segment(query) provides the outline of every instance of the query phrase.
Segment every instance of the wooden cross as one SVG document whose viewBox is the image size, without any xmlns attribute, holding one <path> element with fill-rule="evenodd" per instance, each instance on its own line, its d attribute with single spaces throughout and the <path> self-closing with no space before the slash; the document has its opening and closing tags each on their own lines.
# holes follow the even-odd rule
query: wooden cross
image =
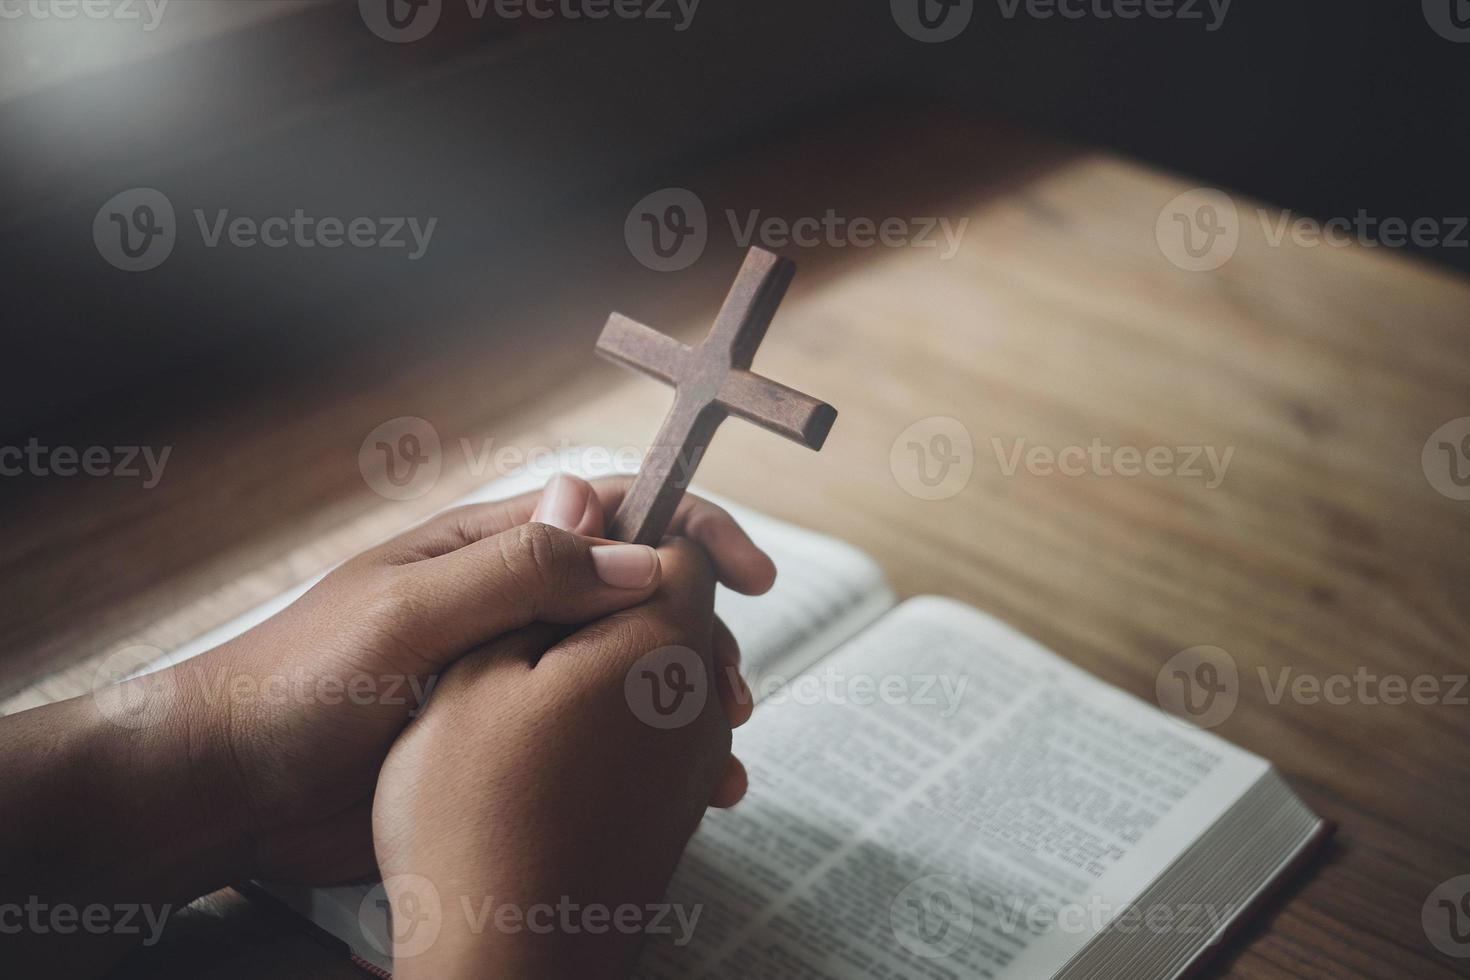
<svg viewBox="0 0 1470 980">
<path fill-rule="evenodd" d="M 599 356 L 675 386 L 675 401 L 607 533 L 610 539 L 656 546 L 662 539 L 683 494 L 720 424 L 731 414 L 820 451 L 838 413 L 832 406 L 749 371 L 753 358 L 794 275 L 794 264 L 759 248 L 751 248 L 707 339 L 693 348 L 618 313 L 612 313 L 595 347 Z"/>
</svg>

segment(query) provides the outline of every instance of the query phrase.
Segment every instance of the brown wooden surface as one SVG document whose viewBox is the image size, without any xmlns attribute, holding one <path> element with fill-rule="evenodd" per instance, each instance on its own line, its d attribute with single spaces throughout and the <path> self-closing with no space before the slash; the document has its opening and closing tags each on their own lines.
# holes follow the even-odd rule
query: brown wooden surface
<svg viewBox="0 0 1470 980">
<path fill-rule="evenodd" d="M 622 220 L 646 187 L 523 249 L 526 263 L 465 284 L 463 321 L 430 333 L 409 322 L 401 346 L 346 359 L 299 388 L 279 388 L 251 403 L 213 406 L 151 431 L 120 406 L 114 428 L 139 442 L 176 446 L 165 480 L 152 492 L 107 481 L 54 481 L 19 490 L 0 521 L 0 664 L 14 707 L 86 689 L 89 663 L 125 642 L 176 643 L 433 510 L 496 473 L 470 473 L 456 443 L 494 437 L 496 446 L 636 443 L 667 406 L 667 390 L 592 361 L 589 351 L 609 308 L 697 340 L 739 261 L 723 212 L 971 217 L 959 254 L 942 262 L 934 249 L 810 249 L 757 369 L 829 397 L 844 413 L 821 455 L 735 423 L 724 428 L 700 474 L 701 483 L 767 512 L 846 538 L 876 556 L 901 594 L 946 593 L 997 614 L 1099 676 L 1151 701 L 1160 664 L 1199 643 L 1228 649 L 1247 679 L 1238 708 L 1218 732 L 1277 763 L 1315 811 L 1341 824 L 1336 844 L 1206 975 L 1257 978 L 1454 977 L 1465 967 L 1432 949 L 1420 925 L 1421 904 L 1439 881 L 1470 871 L 1470 710 L 1460 706 L 1270 703 L 1254 678 L 1256 669 L 1442 676 L 1466 671 L 1470 638 L 1470 505 L 1440 497 L 1421 472 L 1420 449 L 1439 424 L 1470 413 L 1470 283 L 1383 249 L 1271 247 L 1246 201 L 1240 251 L 1217 273 L 1184 273 L 1162 257 L 1153 234 L 1160 208 L 1193 183 L 1104 155 L 1051 147 L 951 120 L 903 122 L 881 116 L 813 133 L 801 142 L 757 147 L 719 172 L 688 176 L 714 223 L 709 252 L 688 272 L 663 276 L 640 268 L 622 247 Z M 189 933 L 129 966 L 135 976 L 351 976 L 354 972 L 268 911 L 200 909 Z M 1187 478 L 1004 475 L 989 440 L 1037 444 L 1235 447 L 1227 479 L 1215 490 Z M 408 413 L 432 420 L 447 447 L 445 471 L 433 493 L 402 504 L 375 497 L 356 469 L 358 445 L 377 423 Z M 890 467 L 890 447 L 910 424 L 933 415 L 961 419 L 975 441 L 974 476 L 955 498 L 927 503 L 904 492 Z M 34 685 L 52 665 L 73 667 Z"/>
<path fill-rule="evenodd" d="M 795 264 L 757 246 L 748 253 L 707 338 L 695 347 L 684 345 L 614 312 L 597 343 L 597 352 L 606 359 L 674 385 L 674 402 L 652 443 L 644 453 L 638 475 L 608 527 L 609 538 L 653 546 L 662 540 L 676 509 L 719 427 L 731 413 L 815 450 L 820 450 L 838 413 L 831 406 L 750 372 L 750 367 L 794 275 Z"/>
</svg>

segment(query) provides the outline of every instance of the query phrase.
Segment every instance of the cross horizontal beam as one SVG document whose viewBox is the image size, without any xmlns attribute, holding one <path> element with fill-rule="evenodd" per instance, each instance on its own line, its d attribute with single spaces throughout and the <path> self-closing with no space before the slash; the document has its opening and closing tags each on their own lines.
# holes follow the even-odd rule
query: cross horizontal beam
<svg viewBox="0 0 1470 980">
<path fill-rule="evenodd" d="M 674 386 L 675 402 L 608 532 L 613 538 L 654 545 L 661 539 L 677 505 L 720 424 L 732 414 L 815 450 L 821 450 L 838 414 L 831 405 L 752 372 L 749 367 L 794 274 L 795 265 L 759 248 L 751 249 L 708 337 L 693 348 L 616 312 L 610 316 L 596 345 L 599 356 Z"/>
</svg>

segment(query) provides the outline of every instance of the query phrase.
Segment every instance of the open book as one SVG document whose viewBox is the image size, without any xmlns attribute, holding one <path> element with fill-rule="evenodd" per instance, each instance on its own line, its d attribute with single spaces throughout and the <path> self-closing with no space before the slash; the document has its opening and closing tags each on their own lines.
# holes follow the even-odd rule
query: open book
<svg viewBox="0 0 1470 980">
<path fill-rule="evenodd" d="M 1265 761 L 1097 680 L 997 620 L 953 600 L 924 596 L 897 605 L 875 562 L 842 542 L 732 506 L 749 533 L 776 558 L 781 577 L 771 594 L 751 599 L 720 589 L 716 607 L 743 646 L 743 669 L 760 703 L 734 744 L 750 773 L 750 794 L 736 809 L 707 814 L 671 883 L 667 900 L 690 928 L 650 931 L 639 978 L 935 978 L 1171 978 L 1183 975 L 1328 832 Z M 379 885 L 365 884 L 321 889 L 266 887 L 267 891 L 346 943 L 364 967 L 391 971 L 388 918 Z M 294 590 L 177 652 L 175 658 L 202 652 L 279 610 L 303 590 Z M 497 482 L 472 500 L 509 496 L 537 485 L 516 479 Z"/>
</svg>

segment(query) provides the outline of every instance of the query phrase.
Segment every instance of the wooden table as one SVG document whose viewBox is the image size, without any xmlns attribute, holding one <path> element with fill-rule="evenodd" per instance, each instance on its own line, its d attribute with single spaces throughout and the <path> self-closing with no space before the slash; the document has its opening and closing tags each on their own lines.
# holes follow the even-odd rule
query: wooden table
<svg viewBox="0 0 1470 980">
<path fill-rule="evenodd" d="M 1440 881 L 1470 871 L 1470 710 L 1460 705 L 1270 703 L 1257 669 L 1305 674 L 1456 675 L 1470 670 L 1470 505 L 1438 494 L 1420 467 L 1424 442 L 1441 423 L 1470 413 L 1470 283 L 1384 249 L 1272 246 L 1246 200 L 1238 253 L 1217 272 L 1185 272 L 1166 259 L 1154 236 L 1159 211 L 1192 182 L 1125 161 L 952 119 L 900 120 L 878 114 L 756 149 L 714 172 L 684 176 L 712 215 L 711 247 L 699 263 L 674 276 L 644 270 L 623 247 L 622 220 L 643 187 L 487 268 L 463 287 L 462 320 L 424 331 L 409 323 L 397 348 L 355 353 L 304 383 L 201 411 L 152 434 L 175 447 L 165 480 L 151 492 L 106 481 L 56 481 L 12 504 L 0 520 L 6 622 L 0 625 L 0 671 L 9 710 L 86 690 L 97 660 L 122 644 L 175 645 L 497 475 L 474 469 L 458 446 L 632 445 L 648 439 L 668 403 L 665 389 L 593 361 L 591 346 L 609 308 L 690 337 L 702 336 L 739 261 L 723 211 L 775 214 L 970 218 L 960 251 L 946 262 L 932 248 L 787 248 L 802 268 L 755 367 L 836 403 L 843 415 L 820 457 L 731 421 L 699 475 L 703 484 L 758 508 L 847 539 L 876 556 L 901 594 L 947 593 L 997 614 L 1099 676 L 1151 701 L 1160 664 L 1200 643 L 1226 648 L 1242 669 L 1241 703 L 1219 733 L 1277 762 L 1315 811 L 1340 823 L 1337 844 L 1208 974 L 1241 977 L 1456 977 L 1466 966 L 1433 950 L 1420 927 L 1421 903 Z M 199 906 L 172 940 L 119 975 L 351 976 L 290 921 L 224 893 Z M 992 439 L 1008 453 L 1020 437 L 1035 446 L 1233 447 L 1232 463 L 1218 488 L 1190 477 L 1006 474 Z M 400 414 L 430 419 L 446 445 L 444 473 L 433 492 L 412 502 L 386 502 L 366 487 L 355 462 L 364 435 Z M 890 466 L 890 447 L 910 424 L 934 415 L 959 419 L 974 440 L 973 477 L 948 500 L 922 501 L 904 491 Z"/>
</svg>

